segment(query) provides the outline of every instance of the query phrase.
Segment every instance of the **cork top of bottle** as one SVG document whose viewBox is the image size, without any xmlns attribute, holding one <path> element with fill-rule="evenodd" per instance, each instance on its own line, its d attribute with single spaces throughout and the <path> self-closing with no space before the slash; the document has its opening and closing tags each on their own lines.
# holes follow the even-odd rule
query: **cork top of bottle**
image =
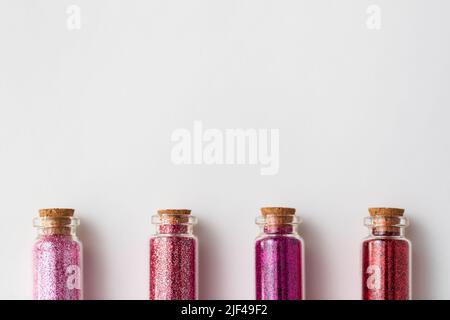
<svg viewBox="0 0 450 320">
<path fill-rule="evenodd" d="M 369 208 L 369 212 L 370 216 L 375 217 L 399 217 L 403 216 L 405 210 L 400 208 L 379 207 L 378 207 L 374 207 L 376 208 Z"/>
<path fill-rule="evenodd" d="M 157 215 L 152 219 L 153 223 L 165 225 L 164 224 L 178 225 L 176 224 L 188 224 L 192 223 L 195 224 L 196 219 L 191 214 L 191 209 L 161 209 L 157 211 Z"/>
<path fill-rule="evenodd" d="M 408 225 L 408 219 L 403 216 L 405 210 L 400 208 L 377 207 L 375 208 L 369 208 L 369 216 L 365 220 L 365 225 L 369 227 L 372 231 L 374 235 L 388 235 L 396 236 L 401 234 L 403 229 Z"/>
<path fill-rule="evenodd" d="M 262 207 L 261 210 L 261 217 L 257 219 L 257 224 L 268 225 L 278 225 L 295 224 L 300 221 L 295 215 L 296 209 L 287 207 Z"/>
<path fill-rule="evenodd" d="M 295 215 L 296 210 L 295 208 L 281 207 L 264 207 L 262 208 L 261 209 L 261 214 L 264 216 L 290 216 Z"/>
<path fill-rule="evenodd" d="M 189 215 L 191 214 L 191 210 L 189 209 L 161 209 L 157 211 L 159 215 Z"/>
<path fill-rule="evenodd" d="M 39 217 L 34 220 L 34 225 L 40 229 L 41 229 L 43 234 L 50 235 L 71 235 L 79 224 L 79 219 L 74 216 L 74 209 L 68 208 L 47 208 L 39 210 Z"/>
<path fill-rule="evenodd" d="M 42 217 L 50 217 L 48 218 L 57 217 L 73 217 L 75 209 L 65 208 L 46 208 L 44 209 L 40 209 L 39 212 L 39 216 Z"/>
</svg>

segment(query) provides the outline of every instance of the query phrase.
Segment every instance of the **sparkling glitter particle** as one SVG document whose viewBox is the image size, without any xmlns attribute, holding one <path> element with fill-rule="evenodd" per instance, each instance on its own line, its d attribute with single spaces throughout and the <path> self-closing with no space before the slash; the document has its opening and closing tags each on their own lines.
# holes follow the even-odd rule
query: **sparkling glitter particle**
<svg viewBox="0 0 450 320">
<path fill-rule="evenodd" d="M 265 232 L 269 234 L 256 241 L 255 249 L 256 257 L 256 299 L 261 300 L 302 300 L 302 244 L 301 240 L 293 236 L 282 234 L 290 231 L 283 227 L 282 228 L 270 229 L 266 228 Z"/>
<path fill-rule="evenodd" d="M 35 243 L 33 249 L 33 276 L 34 280 L 33 293 L 33 298 L 39 300 L 79 300 L 82 296 L 81 288 L 79 285 L 81 274 L 76 274 L 77 270 L 81 270 L 81 244 L 70 236 L 64 235 L 54 234 L 40 237 Z M 74 278 L 72 283 L 73 276 L 78 278 Z"/>
</svg>

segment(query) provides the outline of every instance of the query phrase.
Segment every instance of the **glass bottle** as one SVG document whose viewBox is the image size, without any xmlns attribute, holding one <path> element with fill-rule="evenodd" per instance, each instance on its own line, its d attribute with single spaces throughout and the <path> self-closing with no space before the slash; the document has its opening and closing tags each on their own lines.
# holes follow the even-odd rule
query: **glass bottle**
<svg viewBox="0 0 450 320">
<path fill-rule="evenodd" d="M 34 219 L 34 225 L 37 229 L 38 235 L 33 247 L 33 299 L 38 300 L 78 300 L 82 299 L 82 244 L 78 239 L 76 233 L 77 226 L 79 225 L 79 219 L 73 216 L 75 211 L 71 209 L 52 208 L 39 210 L 39 217 Z"/>
<path fill-rule="evenodd" d="M 297 226 L 301 221 L 295 214 L 295 209 L 291 208 L 273 207 L 261 208 L 261 215 L 256 219 L 256 223 L 261 227 L 261 231 L 256 240 L 255 249 L 256 285 L 256 300 L 300 300 L 304 299 L 304 260 L 303 255 L 304 249 L 303 240 L 297 232 Z"/>
<path fill-rule="evenodd" d="M 186 209 L 167 209 L 165 210 L 159 210 L 157 215 L 152 216 L 152 222 L 156 228 L 156 232 L 150 239 L 150 288 L 149 296 L 151 300 L 194 300 L 198 298 L 198 279 L 197 275 L 198 263 L 198 250 L 197 239 L 193 232 L 193 227 L 196 223 L 198 219 L 191 215 L 191 211 Z"/>
<path fill-rule="evenodd" d="M 408 225 L 408 219 L 403 217 L 404 209 L 392 208 L 369 208 L 370 216 L 365 218 L 364 223 L 369 229 L 369 236 L 363 241 L 362 248 L 362 298 L 365 300 L 407 300 L 411 299 L 411 244 L 409 240 L 405 238 L 405 229 Z"/>
</svg>

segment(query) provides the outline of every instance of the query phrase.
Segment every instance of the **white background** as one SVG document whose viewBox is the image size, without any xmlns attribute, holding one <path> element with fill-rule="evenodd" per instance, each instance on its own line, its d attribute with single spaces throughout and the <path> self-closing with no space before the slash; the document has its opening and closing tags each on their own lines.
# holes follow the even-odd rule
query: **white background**
<svg viewBox="0 0 450 320">
<path fill-rule="evenodd" d="M 286 205 L 296 207 L 304 220 L 300 230 L 306 242 L 307 296 L 311 299 L 358 299 L 360 295 L 359 243 L 367 231 L 362 222 L 369 206 L 403 206 L 413 225 L 407 230 L 414 249 L 414 298 L 450 299 L 450 143 L 449 111 L 450 95 L 450 3 L 446 0 L 301 0 L 96 0 L 47 1 L 0 0 L 0 298 L 31 298 L 31 247 L 35 234 L 31 222 L 39 207 L 74 207 L 82 221 L 79 234 L 85 246 L 85 297 L 92 299 L 146 299 L 148 295 L 148 238 L 152 231 L 149 217 L 160 207 L 190 207 L 201 222 L 197 230 L 200 240 L 200 297 L 206 299 L 250 299 L 254 298 L 253 242 L 258 230 L 253 221 L 262 205 Z M 174 165 L 170 160 L 171 134 L 177 128 L 191 129 L 194 120 L 201 120 L 206 128 L 272 128 L 280 130 L 280 169 L 278 175 L 261 177 L 258 166 Z M 366 8 L 373 3 L 382 9 L 381 30 L 368 30 Z M 67 8 L 71 3 L 81 7 L 81 30 L 67 30 Z"/>
</svg>

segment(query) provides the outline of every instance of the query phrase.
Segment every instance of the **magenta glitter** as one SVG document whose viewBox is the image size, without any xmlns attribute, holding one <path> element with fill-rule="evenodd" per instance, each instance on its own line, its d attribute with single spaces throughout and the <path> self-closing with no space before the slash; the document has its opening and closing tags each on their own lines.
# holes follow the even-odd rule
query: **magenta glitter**
<svg viewBox="0 0 450 320">
<path fill-rule="evenodd" d="M 192 234 L 191 227 L 187 224 L 162 224 L 157 226 L 158 233 L 150 238 L 150 289 L 149 296 L 151 300 L 193 300 L 197 299 L 197 238 Z"/>
<path fill-rule="evenodd" d="M 33 293 L 33 298 L 40 300 L 78 300 L 82 298 L 81 283 L 81 262 L 82 250 L 81 243 L 73 239 L 71 235 L 52 234 L 41 236 L 35 243 L 33 247 L 33 276 L 34 280 Z"/>
<path fill-rule="evenodd" d="M 302 287 L 302 241 L 297 237 L 290 234 L 292 231 L 292 226 L 272 227 L 265 226 L 264 231 L 265 235 L 256 241 L 255 249 L 256 259 L 256 300 L 300 300 L 303 298 Z"/>
</svg>

